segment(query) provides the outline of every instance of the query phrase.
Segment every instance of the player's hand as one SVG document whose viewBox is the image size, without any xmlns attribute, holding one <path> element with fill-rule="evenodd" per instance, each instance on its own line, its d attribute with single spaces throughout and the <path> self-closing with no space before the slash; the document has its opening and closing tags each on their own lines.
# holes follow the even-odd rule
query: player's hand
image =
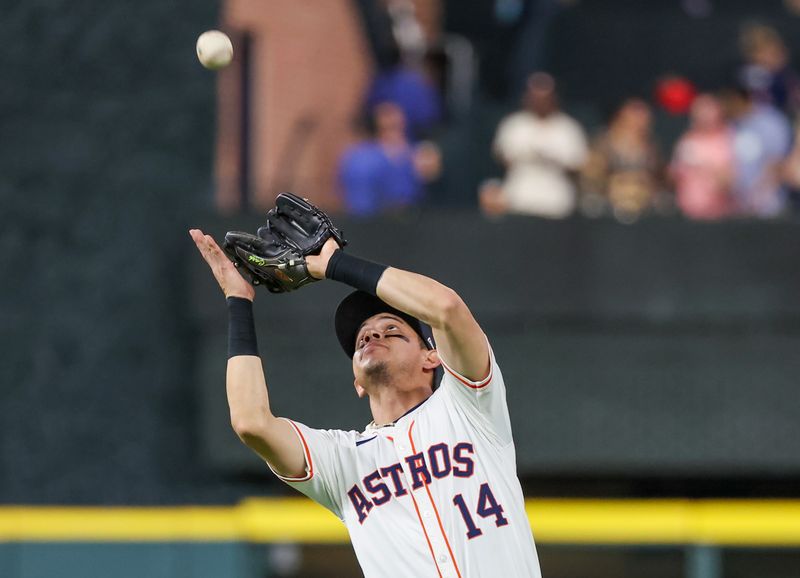
<svg viewBox="0 0 800 578">
<path fill-rule="evenodd" d="M 202 256 L 209 266 L 225 297 L 239 297 L 253 301 L 255 294 L 254 287 L 244 279 L 240 273 L 211 236 L 204 234 L 200 229 L 191 229 L 189 233 L 196 245 Z"/>
<path fill-rule="evenodd" d="M 306 255 L 306 266 L 310 275 L 318 279 L 324 279 L 329 260 L 332 255 L 340 246 L 332 236 L 325 242 L 320 251 L 319 255 Z"/>
</svg>

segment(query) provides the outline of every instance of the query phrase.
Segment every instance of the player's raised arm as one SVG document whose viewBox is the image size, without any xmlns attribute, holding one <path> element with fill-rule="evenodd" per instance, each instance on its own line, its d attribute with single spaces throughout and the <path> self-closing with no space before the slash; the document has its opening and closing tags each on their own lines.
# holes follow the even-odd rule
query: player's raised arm
<svg viewBox="0 0 800 578">
<path fill-rule="evenodd" d="M 333 240 L 329 240 L 324 246 L 320 255 L 307 257 L 309 273 L 318 278 L 329 277 L 375 294 L 389 305 L 430 325 L 433 331 L 437 349 L 451 368 L 468 379 L 478 381 L 488 376 L 490 365 L 488 345 L 483 332 L 464 302 L 456 292 L 442 284 L 426 276 L 391 267 L 386 267 L 344 254 Z"/>
<path fill-rule="evenodd" d="M 255 294 L 254 288 L 242 277 L 211 236 L 205 235 L 200 230 L 192 229 L 190 234 L 202 256 L 211 269 L 227 300 L 229 312 L 229 355 L 226 378 L 226 387 L 232 426 L 241 440 L 270 464 L 278 474 L 288 477 L 300 477 L 305 473 L 306 463 L 301 443 L 289 423 L 274 416 L 270 408 L 267 385 L 257 347 L 252 312 L 252 304 Z"/>
</svg>

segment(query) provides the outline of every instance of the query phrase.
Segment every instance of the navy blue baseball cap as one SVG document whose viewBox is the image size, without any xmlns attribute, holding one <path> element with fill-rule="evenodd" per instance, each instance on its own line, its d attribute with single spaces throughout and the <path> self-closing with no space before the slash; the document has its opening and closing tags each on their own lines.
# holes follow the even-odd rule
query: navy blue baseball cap
<svg viewBox="0 0 800 578">
<path fill-rule="evenodd" d="M 366 292 L 358 290 L 345 297 L 339 305 L 335 314 L 335 328 L 337 337 L 342 348 L 351 359 L 354 355 L 356 346 L 355 342 L 362 324 L 369 318 L 380 313 L 389 313 L 403 319 L 421 338 L 429 350 L 435 349 L 431 328 L 416 318 L 392 307 L 376 296 Z"/>
</svg>

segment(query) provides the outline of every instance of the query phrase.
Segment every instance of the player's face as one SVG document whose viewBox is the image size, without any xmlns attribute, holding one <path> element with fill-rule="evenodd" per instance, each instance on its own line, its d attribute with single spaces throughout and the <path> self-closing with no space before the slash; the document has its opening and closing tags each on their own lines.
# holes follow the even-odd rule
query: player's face
<svg viewBox="0 0 800 578">
<path fill-rule="evenodd" d="M 384 378 L 395 375 L 399 371 L 413 372 L 422 368 L 427 350 L 423 346 L 417 333 L 403 319 L 388 313 L 383 313 L 368 318 L 362 325 L 357 335 L 355 353 L 353 359 L 353 368 L 356 379 L 365 383 L 376 381 L 376 378 Z"/>
</svg>

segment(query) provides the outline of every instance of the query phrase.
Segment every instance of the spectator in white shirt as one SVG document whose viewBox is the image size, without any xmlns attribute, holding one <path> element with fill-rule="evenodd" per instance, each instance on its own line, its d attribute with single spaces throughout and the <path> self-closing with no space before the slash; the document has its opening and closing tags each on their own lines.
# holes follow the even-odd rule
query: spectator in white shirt
<svg viewBox="0 0 800 578">
<path fill-rule="evenodd" d="M 515 213 L 533 215 L 556 219 L 568 217 L 576 207 L 574 175 L 582 166 L 587 156 L 587 143 L 583 129 L 574 119 L 559 110 L 554 79 L 549 74 L 538 72 L 529 77 L 523 103 L 523 109 L 505 118 L 499 126 L 494 142 L 494 153 L 508 169 L 503 183 L 492 181 L 483 186 L 480 193 L 481 206 L 487 214 Z"/>
</svg>

